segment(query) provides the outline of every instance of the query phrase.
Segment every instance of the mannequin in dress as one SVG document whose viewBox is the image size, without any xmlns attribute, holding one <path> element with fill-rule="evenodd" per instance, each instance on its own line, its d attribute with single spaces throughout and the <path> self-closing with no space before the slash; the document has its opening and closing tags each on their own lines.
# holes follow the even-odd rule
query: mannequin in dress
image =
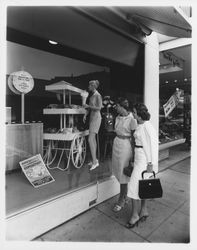
<svg viewBox="0 0 197 250">
<path fill-rule="evenodd" d="M 84 116 L 84 122 L 85 122 L 87 114 L 90 113 L 89 128 L 89 135 L 88 140 L 90 148 L 92 158 L 92 162 L 89 164 L 91 165 L 90 170 L 92 170 L 98 167 L 99 165 L 98 159 L 96 157 L 97 144 L 96 141 L 96 134 L 98 134 L 100 128 L 101 122 L 101 115 L 100 111 L 102 107 L 102 98 L 100 94 L 97 90 L 97 89 L 99 86 L 99 81 L 97 80 L 91 80 L 88 87 L 89 91 L 93 93 L 92 94 L 89 101 L 89 105 L 84 105 L 84 106 L 87 110 L 86 114 Z"/>
</svg>

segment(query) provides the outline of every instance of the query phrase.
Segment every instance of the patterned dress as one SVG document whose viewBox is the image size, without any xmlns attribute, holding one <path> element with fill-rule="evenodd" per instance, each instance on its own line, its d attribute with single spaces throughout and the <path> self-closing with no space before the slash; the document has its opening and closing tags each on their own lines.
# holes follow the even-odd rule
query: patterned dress
<svg viewBox="0 0 197 250">
<path fill-rule="evenodd" d="M 156 132 L 153 127 L 149 121 L 145 121 L 143 124 L 139 124 L 134 134 L 135 141 L 135 145 L 142 146 L 142 148 L 139 148 L 135 147 L 134 164 L 134 168 L 128 186 L 128 192 L 127 196 L 134 199 L 140 199 L 138 195 L 139 185 L 139 180 L 141 179 L 141 175 L 142 171 L 146 170 L 147 164 L 148 162 L 152 162 L 153 166 L 153 170 L 154 170 L 156 174 L 158 171 L 158 138 Z M 146 173 L 145 175 L 144 173 L 144 178 L 149 178 L 152 174 L 150 173 Z"/>
<path fill-rule="evenodd" d="M 89 127 L 89 132 L 95 133 L 97 134 L 99 130 L 101 123 L 101 115 L 100 110 L 90 110 L 90 114 Z M 95 91 L 93 95 L 91 96 L 89 101 L 89 105 L 92 106 L 100 108 L 102 107 L 102 100 L 101 95 L 97 92 L 99 91 Z"/>
<path fill-rule="evenodd" d="M 128 166 L 130 160 L 132 156 L 132 151 L 130 138 L 123 139 L 116 136 L 113 143 L 112 158 L 112 165 L 113 173 L 119 182 L 121 184 L 125 184 L 129 182 L 130 178 L 123 174 L 123 168 Z M 116 117 L 115 126 L 115 131 L 117 135 L 127 137 L 131 137 L 132 130 L 135 130 L 137 125 L 137 121 L 134 119 L 132 114 L 131 113 L 127 116 L 118 116 Z"/>
</svg>

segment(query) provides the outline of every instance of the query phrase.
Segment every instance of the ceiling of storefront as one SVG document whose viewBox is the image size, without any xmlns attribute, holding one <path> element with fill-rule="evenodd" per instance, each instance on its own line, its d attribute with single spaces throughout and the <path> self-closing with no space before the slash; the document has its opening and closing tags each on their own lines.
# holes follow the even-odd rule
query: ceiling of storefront
<svg viewBox="0 0 197 250">
<path fill-rule="evenodd" d="M 139 47 L 139 44 L 145 42 L 145 35 L 153 30 L 160 33 L 159 37 L 159 43 L 180 37 L 191 37 L 191 27 L 186 16 L 183 17 L 175 7 L 135 7 L 131 6 L 117 7 L 76 7 L 78 8 L 60 6 L 40 7 L 42 6 L 24 7 L 8 7 L 7 24 L 8 27 L 40 38 L 54 40 L 61 44 L 97 55 L 132 66 L 135 62 Z M 178 73 L 162 74 L 160 80 L 164 82 L 167 80 L 173 81 L 177 78 L 191 78 L 191 45 L 169 50 L 173 54 L 184 61 L 184 69 Z M 160 59 L 160 65 L 165 64 L 167 61 Z M 136 38 L 137 42 L 134 42 L 133 38 Z"/>
<path fill-rule="evenodd" d="M 8 15 L 7 24 L 9 28 L 12 28 L 40 38 L 57 41 L 60 44 L 68 46 L 96 55 L 133 66 L 135 62 L 139 48 L 139 44 L 135 42 L 128 36 L 124 36 L 92 20 L 80 12 L 80 13 L 75 9 L 67 7 L 10 7 L 8 10 Z"/>
<path fill-rule="evenodd" d="M 171 49 L 164 52 L 171 52 L 169 53 L 173 55 L 180 61 L 181 70 L 179 71 L 172 72 L 161 74 L 160 75 L 160 84 L 163 84 L 167 82 L 170 84 L 172 84 L 176 82 L 183 82 L 185 78 L 186 79 L 188 79 L 185 81 L 191 81 L 191 45 L 187 45 L 187 46 L 180 47 Z M 169 60 L 163 57 L 162 54 L 163 52 L 160 52 L 160 65 L 165 65 L 172 64 Z"/>
</svg>

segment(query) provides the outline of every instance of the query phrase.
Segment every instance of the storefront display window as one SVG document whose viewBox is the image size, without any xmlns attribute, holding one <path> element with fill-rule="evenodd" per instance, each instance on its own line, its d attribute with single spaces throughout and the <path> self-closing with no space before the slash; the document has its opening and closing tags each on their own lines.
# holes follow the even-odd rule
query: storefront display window
<svg viewBox="0 0 197 250">
<path fill-rule="evenodd" d="M 175 140 L 183 138 L 184 124 L 184 92 L 182 91 L 177 89 L 173 94 L 173 95 L 169 97 L 169 99 L 165 98 L 167 99 L 160 100 L 160 105 L 159 124 L 159 139 L 160 143 L 166 143 Z"/>
<path fill-rule="evenodd" d="M 160 66 L 159 70 L 160 74 L 160 83 L 159 94 L 160 98 L 159 121 L 159 138 L 160 144 L 165 144 L 173 146 L 174 144 L 169 142 L 174 142 L 181 143 L 185 142 L 190 145 L 191 125 L 191 76 L 191 45 L 186 45 L 188 46 L 174 48 L 160 52 Z M 187 54 L 186 60 L 183 60 L 183 54 L 186 55 Z"/>
<path fill-rule="evenodd" d="M 30 73 L 34 80 L 34 87 L 30 92 L 25 95 L 23 118 L 21 121 L 21 96 L 11 90 L 7 83 L 6 96 L 7 115 L 6 121 L 6 215 L 9 217 L 48 201 L 55 199 L 59 197 L 108 179 L 113 175 L 111 163 L 111 159 L 113 140 L 115 136 L 114 129 L 115 115 L 113 107 L 114 102 L 118 96 L 123 95 L 134 102 L 140 98 L 142 100 L 142 94 L 131 90 L 129 92 L 129 76 L 133 71 L 128 67 L 123 71 L 125 79 L 124 83 L 120 85 L 120 75 L 117 79 L 118 73 L 119 65 L 115 65 L 111 73 L 111 68 L 93 64 L 35 49 L 11 42 L 8 42 L 8 51 L 7 80 L 11 73 L 16 71 L 18 65 L 23 63 L 24 69 Z M 83 119 L 85 110 L 82 104 L 90 102 L 87 96 L 88 80 L 97 79 L 101 82 L 99 91 L 103 98 L 103 107 L 101 111 L 102 121 L 98 135 L 96 136 L 97 144 L 97 156 L 99 160 L 99 167 L 92 171 L 88 164 L 91 160 L 90 150 L 88 140 L 88 118 L 84 124 Z M 37 155 L 41 156 L 53 180 L 45 185 L 32 185 L 22 169 L 19 163 Z M 42 72 L 42 65 L 49 69 Z M 32 55 L 31 59 L 25 56 L 30 54 Z M 111 96 L 106 96 L 109 92 Z M 113 79 L 113 87 L 111 82 Z"/>
<path fill-rule="evenodd" d="M 21 120 L 21 112 L 20 107 L 21 97 L 18 95 L 7 85 L 6 102 L 7 109 L 6 132 L 6 212 L 7 216 L 13 215 L 59 196 L 72 192 L 76 190 L 96 183 L 100 180 L 110 177 L 112 175 L 111 162 L 107 157 L 103 157 L 102 143 L 102 130 L 97 137 L 98 149 L 97 154 L 100 160 L 100 166 L 92 172 L 88 164 L 91 160 L 88 142 L 88 124 L 83 124 L 83 117 L 85 110 L 82 106 L 87 98 L 88 79 L 99 79 L 106 88 L 109 88 L 109 77 L 110 73 L 109 68 L 96 65 L 48 53 L 17 44 L 8 42 L 8 71 L 9 72 L 16 68 L 14 58 L 20 63 L 21 61 L 26 62 L 25 69 L 30 67 L 31 61 L 25 56 L 30 53 L 34 55 L 34 59 L 37 63 L 34 64 L 32 76 L 35 84 L 33 90 L 25 96 L 24 109 L 24 121 Z M 40 154 L 48 170 L 54 181 L 36 188 L 32 186 L 28 179 L 22 171 L 19 162 L 27 159 L 38 154 Z M 42 79 L 36 77 L 42 74 L 39 65 L 45 65 L 54 70 L 49 70 L 47 75 Z M 58 77 L 57 74 L 63 75 L 61 72 L 62 65 L 70 65 L 65 77 Z M 9 52 L 12 49 L 12 56 Z M 77 76 L 72 76 L 74 72 Z"/>
<path fill-rule="evenodd" d="M 114 125 L 116 115 L 113 108 L 114 102 L 118 97 L 123 96 L 127 98 L 133 103 L 143 99 L 144 60 L 140 60 L 144 57 L 144 46 L 137 43 L 134 43 L 139 49 L 131 51 L 132 61 L 127 65 L 106 58 L 102 59 L 98 56 L 89 54 L 73 48 L 67 49 L 60 46 L 61 51 L 50 45 L 36 47 L 39 43 L 36 37 L 29 37 L 35 41 L 29 46 L 26 39 L 23 44 L 15 40 L 15 32 L 8 30 L 10 35 L 7 44 L 7 51 L 6 114 L 6 217 L 11 218 L 23 212 L 37 208 L 41 205 L 50 203 L 62 197 L 66 200 L 71 194 L 77 196 L 79 192 L 91 192 L 91 196 L 86 200 L 91 205 L 94 200 L 108 199 L 115 192 L 115 188 L 99 196 L 98 188 L 104 185 L 115 185 L 116 180 L 113 176 L 111 161 L 113 140 L 115 136 Z M 91 171 L 89 164 L 92 160 L 88 140 L 88 131 L 89 127 L 88 118 L 83 122 L 85 98 L 88 105 L 90 94 L 87 98 L 88 82 L 96 79 L 100 82 L 98 90 L 103 99 L 103 107 L 101 111 L 102 120 L 99 132 L 96 137 L 97 145 L 97 157 L 99 161 L 99 167 Z M 26 71 L 31 75 L 34 82 L 34 87 L 30 92 L 25 94 L 23 114 L 21 116 L 21 96 L 8 82 L 10 75 L 18 71 Z M 41 158 L 47 168 L 30 166 L 28 171 L 21 169 L 21 161 L 34 164 L 32 157 Z M 128 45 L 134 41 L 127 40 Z M 131 84 L 131 78 L 135 84 Z"/>
</svg>

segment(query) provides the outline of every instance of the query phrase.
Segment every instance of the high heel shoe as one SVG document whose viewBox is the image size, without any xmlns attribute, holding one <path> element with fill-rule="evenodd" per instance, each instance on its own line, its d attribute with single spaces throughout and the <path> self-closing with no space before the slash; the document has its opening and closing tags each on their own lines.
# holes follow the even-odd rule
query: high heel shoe
<svg viewBox="0 0 197 250">
<path fill-rule="evenodd" d="M 137 227 L 140 219 L 137 220 L 137 221 L 133 223 L 129 222 L 126 222 L 128 223 L 124 226 L 129 229 L 130 229 L 135 227 L 136 225 Z"/>
<path fill-rule="evenodd" d="M 139 221 L 141 222 L 145 222 L 146 220 L 149 216 L 150 215 L 144 215 L 140 217 Z"/>
<path fill-rule="evenodd" d="M 94 165 L 93 163 L 90 169 L 90 171 L 93 170 L 99 166 L 99 164 L 98 159 Z"/>
</svg>

